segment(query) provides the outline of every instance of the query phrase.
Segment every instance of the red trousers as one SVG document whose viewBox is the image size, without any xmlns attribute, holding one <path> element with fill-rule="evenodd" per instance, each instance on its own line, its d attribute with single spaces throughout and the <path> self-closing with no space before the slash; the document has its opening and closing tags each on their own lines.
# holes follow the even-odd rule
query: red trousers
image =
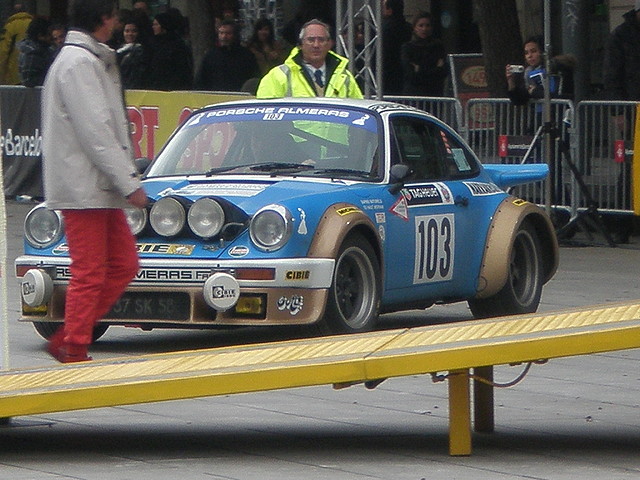
<svg viewBox="0 0 640 480">
<path fill-rule="evenodd" d="M 135 239 L 130 230 L 123 211 L 119 209 L 89 209 L 85 210 L 62 210 L 71 261 L 71 277 L 66 296 L 64 330 L 66 343 L 85 345 L 92 343 L 92 335 L 94 326 L 111 308 L 137 273 L 139 265 Z"/>
</svg>

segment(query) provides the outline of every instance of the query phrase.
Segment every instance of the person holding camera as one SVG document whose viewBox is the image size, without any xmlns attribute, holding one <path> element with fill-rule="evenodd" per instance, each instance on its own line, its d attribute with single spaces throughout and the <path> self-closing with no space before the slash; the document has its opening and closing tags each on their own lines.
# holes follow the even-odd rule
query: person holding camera
<svg viewBox="0 0 640 480">
<path fill-rule="evenodd" d="M 544 66 L 544 44 L 543 39 L 539 36 L 535 36 L 527 39 L 524 44 L 524 58 L 527 66 L 507 64 L 505 73 L 508 87 L 508 95 L 513 104 L 520 105 L 524 105 L 531 99 L 540 99 L 544 98 L 544 84 L 543 79 L 546 74 L 546 70 Z M 551 96 L 555 96 L 558 92 L 557 77 L 550 76 L 549 81 Z"/>
</svg>

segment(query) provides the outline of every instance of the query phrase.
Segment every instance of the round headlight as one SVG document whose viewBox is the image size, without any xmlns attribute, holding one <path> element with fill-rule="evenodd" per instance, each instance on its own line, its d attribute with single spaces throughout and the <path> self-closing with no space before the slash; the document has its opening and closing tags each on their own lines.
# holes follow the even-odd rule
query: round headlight
<svg viewBox="0 0 640 480">
<path fill-rule="evenodd" d="M 170 197 L 165 197 L 156 202 L 151 209 L 150 214 L 150 223 L 154 231 L 159 235 L 167 237 L 177 236 L 183 229 L 185 224 L 186 216 L 185 209 L 179 201 Z"/>
<path fill-rule="evenodd" d="M 250 237 L 254 244 L 259 248 L 265 251 L 273 251 L 278 249 L 285 245 L 291 236 L 292 230 L 292 217 L 289 211 L 285 207 L 277 205 L 270 205 L 258 211 L 251 221 L 250 228 Z"/>
<path fill-rule="evenodd" d="M 30 211 L 25 218 L 24 229 L 26 240 L 32 246 L 38 248 L 45 248 L 55 243 L 62 237 L 63 231 L 63 227 L 62 218 L 59 212 L 51 210 L 43 206 L 38 206 Z"/>
<path fill-rule="evenodd" d="M 146 209 L 134 208 L 128 208 L 124 210 L 127 222 L 133 235 L 138 235 L 145 227 L 147 223 L 148 214 Z"/>
<path fill-rule="evenodd" d="M 223 226 L 225 221 L 225 217 L 224 212 L 220 204 L 215 200 L 208 198 L 201 198 L 194 203 L 190 208 L 188 213 L 187 220 L 189 226 L 194 234 L 206 239 L 213 237 L 219 233 Z"/>
</svg>

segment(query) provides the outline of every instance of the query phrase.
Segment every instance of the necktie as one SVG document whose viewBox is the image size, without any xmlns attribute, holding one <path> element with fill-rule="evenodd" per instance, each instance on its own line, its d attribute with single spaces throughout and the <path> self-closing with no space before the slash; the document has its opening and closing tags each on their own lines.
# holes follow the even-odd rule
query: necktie
<svg viewBox="0 0 640 480">
<path fill-rule="evenodd" d="M 319 69 L 314 72 L 315 81 L 321 89 L 322 88 L 324 87 L 322 75 L 322 71 Z"/>
</svg>

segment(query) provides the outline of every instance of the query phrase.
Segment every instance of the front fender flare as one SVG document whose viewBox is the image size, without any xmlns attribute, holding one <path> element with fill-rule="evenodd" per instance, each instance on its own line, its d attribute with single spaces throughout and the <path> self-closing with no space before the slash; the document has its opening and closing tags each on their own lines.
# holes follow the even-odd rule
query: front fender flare
<svg viewBox="0 0 640 480">
<path fill-rule="evenodd" d="M 536 231 L 540 242 L 543 268 L 543 283 L 547 283 L 553 276 L 557 270 L 559 258 L 559 249 L 554 227 L 548 215 L 539 206 L 511 196 L 506 198 L 497 208 L 489 228 L 477 286 L 477 293 L 475 298 L 488 298 L 499 292 L 507 282 L 512 245 L 517 231 L 522 223 L 526 220 L 532 224 Z"/>
<path fill-rule="evenodd" d="M 350 232 L 357 231 L 369 240 L 379 260 L 381 267 L 383 264 L 381 240 L 376 227 L 371 220 L 360 208 L 348 203 L 341 202 L 332 205 L 325 210 L 318 224 L 308 253 L 308 257 L 325 258 L 335 258 L 344 240 Z"/>
</svg>

